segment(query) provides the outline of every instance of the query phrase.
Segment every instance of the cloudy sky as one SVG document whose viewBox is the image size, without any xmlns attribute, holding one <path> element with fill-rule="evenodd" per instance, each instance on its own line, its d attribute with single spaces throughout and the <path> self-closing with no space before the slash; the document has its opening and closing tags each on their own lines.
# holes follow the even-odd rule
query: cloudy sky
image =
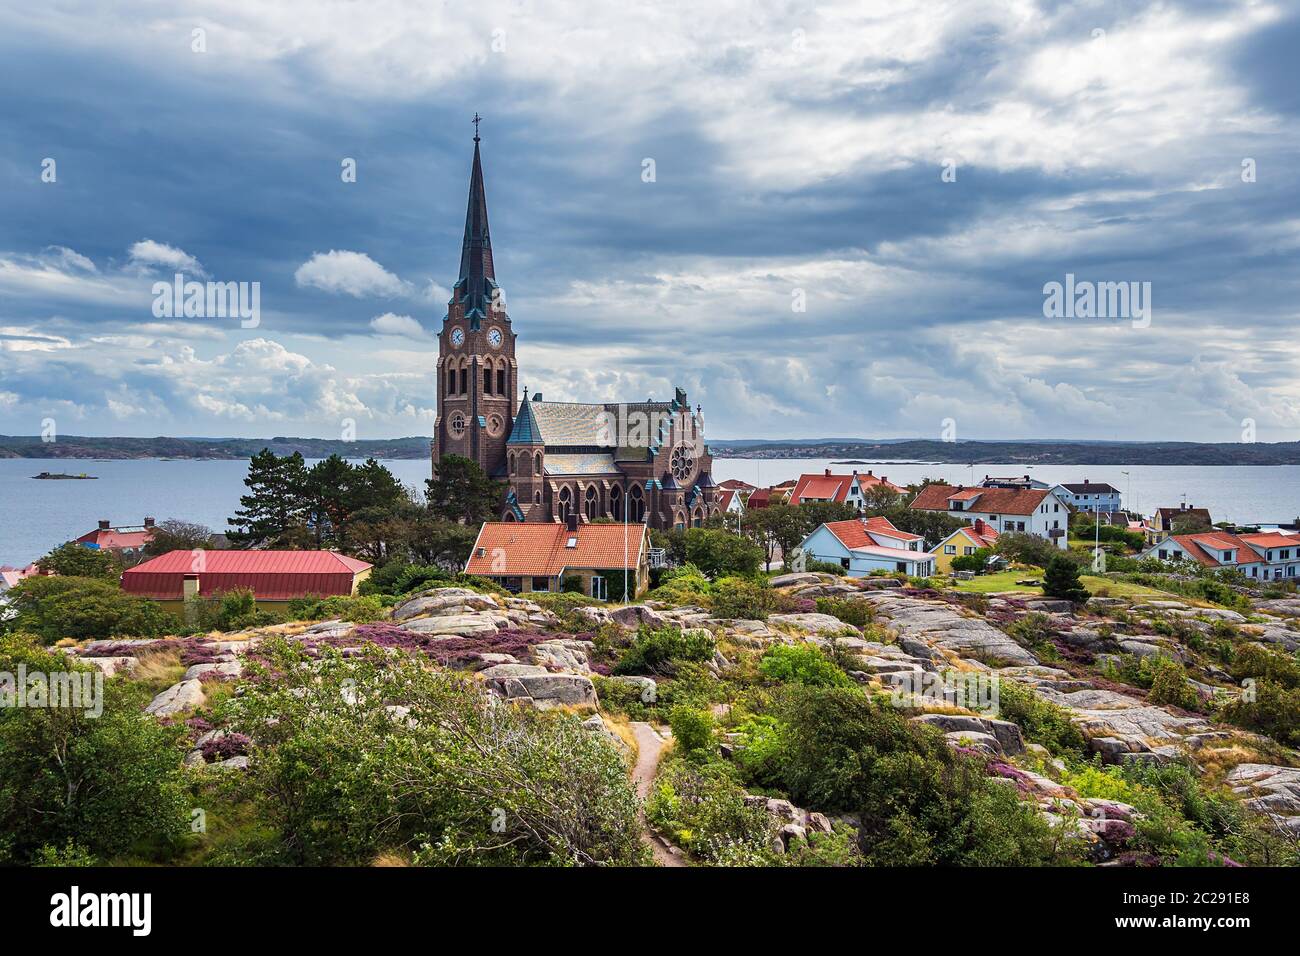
<svg viewBox="0 0 1300 956">
<path fill-rule="evenodd" d="M 321 0 L 52 2 L 0 7 L 0 434 L 37 434 L 48 417 L 67 435 L 336 436 L 349 418 L 360 438 L 429 434 L 433 425 L 436 337 L 459 260 L 475 111 L 480 112 L 495 261 L 518 338 L 523 383 L 555 400 L 642 400 L 682 384 L 704 407 L 712 437 L 938 436 L 951 418 L 958 438 L 1119 438 L 1235 441 L 1251 418 L 1261 442 L 1300 439 L 1300 189 L 1299 13 L 1282 0 L 1079 0 L 598 3 L 576 0 L 458 3 Z M 152 284 L 180 271 L 190 279 L 260 283 L 260 325 L 244 329 L 237 318 L 156 317 Z M 1044 284 L 1076 281 L 1151 283 L 1150 319 L 1044 317 Z"/>
</svg>

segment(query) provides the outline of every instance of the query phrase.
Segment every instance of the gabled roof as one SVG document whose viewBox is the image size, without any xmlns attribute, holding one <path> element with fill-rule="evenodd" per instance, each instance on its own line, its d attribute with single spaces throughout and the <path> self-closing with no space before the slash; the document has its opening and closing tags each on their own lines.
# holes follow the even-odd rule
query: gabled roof
<svg viewBox="0 0 1300 956">
<path fill-rule="evenodd" d="M 1238 535 L 1238 537 L 1256 549 L 1287 548 L 1295 548 L 1300 549 L 1300 535 L 1288 535 L 1277 532 L 1259 532 Z"/>
<path fill-rule="evenodd" d="M 592 476 L 605 476 L 620 477 L 622 473 L 615 463 L 613 456 L 608 453 L 567 454 L 548 453 L 544 460 L 544 470 L 547 476 L 567 476 L 571 475 Z"/>
<path fill-rule="evenodd" d="M 1171 522 L 1181 517 L 1195 517 L 1203 519 L 1206 524 L 1211 523 L 1210 513 L 1208 509 L 1191 507 L 1162 507 L 1156 509 L 1155 517 L 1158 524 L 1163 524 L 1166 520 Z"/>
<path fill-rule="evenodd" d="M 949 511 L 949 499 L 969 500 L 978 497 L 971 511 L 990 514 L 1031 515 L 1051 493 L 1050 489 L 1000 488 L 967 488 L 942 484 L 931 484 L 922 489 L 908 506 L 914 510 Z"/>
<path fill-rule="evenodd" d="M 941 541 L 935 550 L 947 543 L 953 538 L 960 535 L 971 541 L 977 547 L 993 548 L 1000 533 L 985 523 L 981 522 L 979 530 L 972 524 L 955 530 Z"/>
<path fill-rule="evenodd" d="M 720 488 L 741 491 L 752 491 L 757 490 L 757 486 L 751 484 L 742 480 L 736 479 L 726 479 L 718 483 Z"/>
<path fill-rule="evenodd" d="M 279 600 L 310 595 L 329 596 L 351 594 L 355 575 L 370 568 L 369 563 L 331 551 L 209 550 L 198 553 L 188 550 L 174 550 L 124 571 L 121 580 L 122 589 L 126 592 L 161 600 L 178 600 L 182 597 L 184 576 L 198 574 L 200 595 L 206 597 L 218 592 L 241 588 L 251 588 L 259 599 Z"/>
<path fill-rule="evenodd" d="M 771 503 L 772 494 L 771 489 L 764 488 L 760 488 L 751 492 L 749 496 L 745 501 L 745 506 L 750 509 L 763 508 L 769 506 Z"/>
<path fill-rule="evenodd" d="M 77 538 L 75 542 L 103 550 L 136 550 L 143 547 L 153 538 L 154 528 L 139 526 L 123 526 L 108 528 L 98 528 Z"/>
<path fill-rule="evenodd" d="M 726 511 L 731 505 L 734 498 L 738 501 L 743 509 L 744 503 L 738 498 L 739 490 L 734 488 L 724 488 L 720 491 L 718 502 L 719 506 L 719 510 Z"/>
<path fill-rule="evenodd" d="M 646 534 L 646 526 L 642 524 L 580 524 L 574 532 L 561 523 L 522 524 L 511 522 L 491 522 L 483 524 L 465 568 L 466 573 L 490 576 L 556 576 L 571 568 L 623 569 L 626 527 L 627 568 L 638 568 Z M 575 539 L 573 548 L 568 546 L 569 539 Z"/>
<path fill-rule="evenodd" d="M 1086 482 L 1077 484 L 1071 483 L 1061 483 L 1060 486 L 1065 488 L 1073 494 L 1094 494 L 1117 495 L 1120 491 L 1108 483 L 1092 483 Z"/>
<path fill-rule="evenodd" d="M 852 519 L 835 522 L 827 522 L 821 526 L 826 529 L 849 550 L 859 550 L 863 548 L 893 548 L 880 540 L 884 537 L 906 541 L 920 540 L 921 536 L 902 531 L 894 526 L 889 520 L 883 517 L 873 517 L 866 519 Z"/>
<path fill-rule="evenodd" d="M 824 501 L 843 503 L 846 499 L 854 480 L 852 475 L 817 474 L 801 474 L 788 501 L 791 505 L 798 505 L 805 500 Z"/>
<path fill-rule="evenodd" d="M 616 437 L 611 434 L 605 406 L 600 404 L 534 401 L 530 405 L 537 433 L 547 445 L 613 447 Z"/>
<path fill-rule="evenodd" d="M 1262 563 L 1266 560 L 1246 542 L 1238 536 L 1225 532 L 1209 532 L 1186 535 L 1171 535 L 1169 540 L 1175 541 L 1180 547 L 1200 564 L 1210 567 L 1220 567 L 1224 566 L 1218 557 L 1219 553 L 1228 550 L 1237 550 L 1235 565 Z M 1167 547 L 1167 540 L 1151 547 L 1147 553 L 1156 551 L 1163 546 Z"/>
</svg>

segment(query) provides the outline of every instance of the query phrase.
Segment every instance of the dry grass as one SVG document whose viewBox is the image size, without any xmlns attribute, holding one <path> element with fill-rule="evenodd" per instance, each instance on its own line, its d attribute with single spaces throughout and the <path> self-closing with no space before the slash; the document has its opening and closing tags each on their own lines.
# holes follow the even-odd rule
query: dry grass
<svg viewBox="0 0 1300 956">
<path fill-rule="evenodd" d="M 601 714 L 602 720 L 607 730 L 619 738 L 627 746 L 633 765 L 639 757 L 639 749 L 635 735 L 626 717 L 607 714 Z"/>
<path fill-rule="evenodd" d="M 159 685 L 163 687 L 169 686 L 179 681 L 185 672 L 185 668 L 180 662 L 180 649 L 172 646 L 158 649 L 142 648 L 136 656 L 138 663 L 131 675 L 133 680 L 144 683 Z"/>
<path fill-rule="evenodd" d="M 392 850 L 380 852 L 372 861 L 371 866 L 376 867 L 409 867 L 411 863 L 409 855 L 402 851 Z"/>
</svg>

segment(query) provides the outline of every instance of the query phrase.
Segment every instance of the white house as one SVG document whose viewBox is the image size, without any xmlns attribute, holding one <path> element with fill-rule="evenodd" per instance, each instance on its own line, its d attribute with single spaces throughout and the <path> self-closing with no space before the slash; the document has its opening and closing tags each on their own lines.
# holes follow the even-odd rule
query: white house
<svg viewBox="0 0 1300 956">
<path fill-rule="evenodd" d="M 1267 568 L 1267 577 L 1272 580 L 1285 580 L 1294 582 L 1300 579 L 1300 535 L 1288 534 L 1278 531 L 1250 533 L 1237 536 L 1263 558 Z"/>
<path fill-rule="evenodd" d="M 1172 535 L 1150 546 L 1138 557 L 1169 561 L 1191 560 L 1210 568 L 1234 568 L 1251 579 L 1300 582 L 1300 535 L 1289 535 L 1276 532 L 1263 532 L 1238 535 L 1222 531 L 1184 535 Z"/>
<path fill-rule="evenodd" d="M 911 576 L 925 577 L 934 574 L 934 556 L 925 551 L 923 537 L 899 530 L 884 516 L 824 523 L 806 537 L 801 546 L 803 566 L 810 560 L 838 564 L 845 569 L 850 577 L 863 577 L 874 571 L 903 572 Z"/>
<path fill-rule="evenodd" d="M 733 517 L 744 514 L 745 508 L 744 503 L 741 499 L 740 490 L 732 488 L 722 488 L 719 493 L 719 506 L 721 511 Z"/>
<path fill-rule="evenodd" d="M 943 512 L 972 524 L 978 519 L 999 533 L 1026 533 L 1047 539 L 1062 551 L 1068 547 L 1069 506 L 1051 489 L 952 486 L 944 484 L 931 484 L 922 489 L 909 505 L 911 509 Z"/>
<path fill-rule="evenodd" d="M 1120 491 L 1108 483 L 1090 483 L 1086 477 L 1082 483 L 1065 483 L 1054 486 L 1051 490 L 1077 512 L 1117 512 L 1122 510 L 1122 499 Z"/>
</svg>

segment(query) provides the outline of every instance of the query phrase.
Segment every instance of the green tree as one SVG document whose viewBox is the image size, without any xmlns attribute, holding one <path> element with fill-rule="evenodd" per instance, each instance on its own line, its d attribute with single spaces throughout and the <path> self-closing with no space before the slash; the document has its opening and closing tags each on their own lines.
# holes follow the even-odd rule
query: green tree
<svg viewBox="0 0 1300 956">
<path fill-rule="evenodd" d="M 240 498 L 241 508 L 228 520 L 230 541 L 242 546 L 273 547 L 291 547 L 305 543 L 308 499 L 307 471 L 303 456 L 298 452 L 281 457 L 265 448 L 250 459 L 248 474 L 244 481 L 250 492 Z"/>
<path fill-rule="evenodd" d="M 14 616 L 3 624 L 8 631 L 33 633 L 49 644 L 68 637 L 77 640 L 117 637 L 151 637 L 164 633 L 174 623 L 156 603 L 140 597 L 122 592 L 116 584 L 101 579 L 52 576 L 26 578 L 7 593 Z"/>
<path fill-rule="evenodd" d="M 176 550 L 186 550 L 191 551 L 211 548 L 212 530 L 205 525 L 174 519 L 169 519 L 157 524 L 153 535 L 143 549 L 146 557 L 155 557 Z"/>
<path fill-rule="evenodd" d="M 78 577 L 111 580 L 116 580 L 120 574 L 120 569 L 111 552 L 85 546 L 76 542 L 68 542 L 51 551 L 36 562 L 38 568 L 45 573 L 69 577 Z"/>
<path fill-rule="evenodd" d="M 1014 563 L 1031 565 L 1046 568 L 1051 561 L 1060 556 L 1058 551 L 1049 540 L 1033 535 L 1017 532 L 1005 532 L 999 536 L 994 546 L 994 551 Z"/>
<path fill-rule="evenodd" d="M 684 532 L 685 560 L 695 565 L 707 575 L 713 578 L 732 575 L 752 575 L 759 570 L 763 557 L 763 550 L 751 541 L 732 532 L 692 527 Z"/>
<path fill-rule="evenodd" d="M 474 525 L 497 518 L 504 493 L 504 484 L 491 480 L 474 460 L 460 456 L 446 455 L 438 462 L 438 478 L 426 480 L 428 505 L 434 515 L 445 520 Z"/>
<path fill-rule="evenodd" d="M 971 571 L 979 573 L 987 569 L 987 563 L 993 552 L 990 548 L 981 547 L 974 550 L 971 554 L 956 556 L 951 562 L 952 569 L 958 571 Z"/>
<path fill-rule="evenodd" d="M 101 858 L 109 858 L 147 840 L 155 844 L 178 839 L 188 828 L 190 802 L 178 742 L 183 726 L 166 726 L 142 710 L 149 696 L 132 682 L 115 679 L 102 681 L 101 713 L 67 706 L 29 707 L 0 707 L 0 863 L 27 863 L 42 855 L 42 847 L 66 847 L 72 843 Z M 68 673 L 72 665 L 67 655 L 45 652 L 17 635 L 0 639 L 0 671 L 14 673 L 22 663 L 29 674 L 39 672 L 49 676 Z"/>
<path fill-rule="evenodd" d="M 1045 572 L 1042 587 L 1045 595 L 1078 603 L 1086 601 L 1091 594 L 1080 584 L 1078 564 L 1066 557 L 1058 554 L 1049 561 Z"/>
</svg>

